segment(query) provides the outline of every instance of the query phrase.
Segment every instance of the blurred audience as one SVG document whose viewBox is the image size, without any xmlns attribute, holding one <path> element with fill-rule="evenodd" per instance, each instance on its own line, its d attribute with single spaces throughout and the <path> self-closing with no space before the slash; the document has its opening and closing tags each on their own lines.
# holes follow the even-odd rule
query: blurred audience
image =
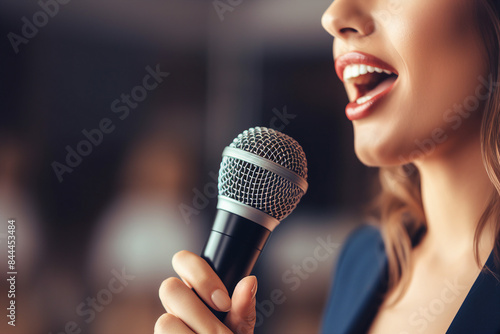
<svg viewBox="0 0 500 334">
<path fill-rule="evenodd" d="M 129 284 L 120 292 L 113 295 L 113 301 L 104 307 L 105 316 L 96 317 L 96 321 L 90 323 L 90 333 L 127 334 L 152 332 L 155 320 L 163 310 L 157 296 L 159 286 L 166 277 L 175 275 L 171 265 L 171 257 L 179 250 L 198 247 L 201 241 L 196 229 L 196 217 L 189 225 L 184 221 L 177 207 L 189 197 L 184 194 L 193 182 L 191 180 L 197 173 L 192 149 L 176 137 L 176 132 L 180 129 L 187 130 L 191 127 L 183 127 L 174 119 L 159 118 L 153 122 L 152 126 L 146 129 L 143 136 L 133 145 L 118 176 L 120 185 L 115 198 L 99 220 L 90 245 L 89 264 L 90 279 L 93 296 L 101 289 L 106 288 L 113 277 L 112 271 L 123 272 L 130 277 Z M 181 123 L 188 120 L 178 119 Z"/>
<path fill-rule="evenodd" d="M 0 276 L 2 290 L 0 294 L 0 305 L 4 306 L 3 321 L 0 322 L 0 333 L 11 333 L 13 328 L 6 322 L 13 320 L 7 318 L 5 309 L 14 301 L 16 309 L 15 333 L 36 333 L 46 326 L 47 322 L 40 310 L 44 308 L 44 303 L 40 281 L 36 279 L 39 275 L 42 269 L 40 265 L 45 256 L 45 246 L 42 227 L 37 206 L 34 201 L 26 181 L 31 177 L 33 171 L 31 150 L 14 134 L 4 132 L 0 137 L 0 227 L 0 253 L 2 258 Z M 14 294 L 12 299 L 8 297 L 12 289 L 6 280 L 15 275 Z M 15 220 L 13 234 L 8 233 L 8 222 L 11 218 Z M 14 255 L 14 268 L 10 268 L 8 264 L 8 255 Z M 8 248 L 9 235 L 14 237 L 15 244 Z M 9 272 L 18 272 L 14 275 L 6 274 Z M 24 319 L 29 316 L 30 322 Z"/>
</svg>

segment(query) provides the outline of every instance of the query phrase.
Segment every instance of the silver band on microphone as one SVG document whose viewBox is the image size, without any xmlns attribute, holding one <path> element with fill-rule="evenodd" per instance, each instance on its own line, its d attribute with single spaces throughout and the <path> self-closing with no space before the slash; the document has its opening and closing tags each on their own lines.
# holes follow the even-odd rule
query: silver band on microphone
<svg viewBox="0 0 500 334">
<path fill-rule="evenodd" d="M 280 176 L 294 184 L 299 187 L 305 194 L 308 188 L 308 184 L 306 180 L 296 173 L 270 160 L 257 155 L 238 148 L 226 147 L 223 152 L 222 156 L 230 157 L 244 161 L 260 167 L 276 174 Z"/>
<path fill-rule="evenodd" d="M 260 225 L 272 232 L 275 228 L 280 222 L 276 219 L 272 217 L 264 212 L 242 203 L 227 197 L 219 195 L 218 198 L 217 209 L 221 209 L 240 216 L 247 219 L 259 224 Z"/>
</svg>

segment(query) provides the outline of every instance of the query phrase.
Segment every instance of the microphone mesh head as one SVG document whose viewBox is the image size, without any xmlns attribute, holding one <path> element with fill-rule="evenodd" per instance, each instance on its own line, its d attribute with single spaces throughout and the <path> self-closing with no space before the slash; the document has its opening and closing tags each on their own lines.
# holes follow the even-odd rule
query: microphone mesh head
<svg viewBox="0 0 500 334">
<path fill-rule="evenodd" d="M 255 164 L 240 160 L 232 157 L 224 156 L 221 163 L 218 182 L 219 194 L 262 211 L 279 221 L 285 218 L 293 211 L 305 192 L 295 184 L 280 176 Z M 307 180 L 307 163 L 305 154 L 301 146 L 292 138 L 275 130 L 262 127 L 256 127 L 245 131 L 236 137 L 229 147 L 236 148 L 252 153 L 276 163 L 294 172 L 303 178 Z"/>
</svg>

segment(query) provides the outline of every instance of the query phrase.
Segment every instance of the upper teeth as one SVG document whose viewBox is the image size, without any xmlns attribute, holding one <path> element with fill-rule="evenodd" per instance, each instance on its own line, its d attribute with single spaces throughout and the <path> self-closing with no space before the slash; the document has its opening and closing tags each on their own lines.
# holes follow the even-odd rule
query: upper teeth
<svg viewBox="0 0 500 334">
<path fill-rule="evenodd" d="M 343 77 L 344 81 L 369 73 L 375 73 L 373 72 L 381 73 L 383 72 L 390 75 L 392 72 L 384 69 L 372 66 L 370 66 L 362 64 L 353 64 L 346 66 L 344 70 Z"/>
</svg>

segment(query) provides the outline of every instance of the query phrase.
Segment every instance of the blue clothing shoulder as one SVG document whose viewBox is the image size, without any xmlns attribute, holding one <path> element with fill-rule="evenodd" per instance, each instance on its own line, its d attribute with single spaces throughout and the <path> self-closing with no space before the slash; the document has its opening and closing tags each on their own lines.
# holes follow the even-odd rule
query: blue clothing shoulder
<svg viewBox="0 0 500 334">
<path fill-rule="evenodd" d="M 333 334 L 362 333 L 367 331 L 385 292 L 387 259 L 385 254 L 383 241 L 379 230 L 372 226 L 364 226 L 354 231 L 350 236 L 344 246 L 337 263 L 334 283 L 331 289 L 330 296 L 324 316 L 323 333 Z"/>
<path fill-rule="evenodd" d="M 349 334 L 366 333 L 370 327 L 387 290 L 387 259 L 382 238 L 378 228 L 371 226 L 363 226 L 352 233 L 345 244 L 338 261 L 329 299 L 324 315 L 322 332 L 330 334 Z M 500 334 L 500 281 L 485 269 L 476 280 L 450 326 L 446 334 Z M 493 251 L 485 264 L 500 278 L 500 269 L 494 261 L 494 253 Z"/>
</svg>

